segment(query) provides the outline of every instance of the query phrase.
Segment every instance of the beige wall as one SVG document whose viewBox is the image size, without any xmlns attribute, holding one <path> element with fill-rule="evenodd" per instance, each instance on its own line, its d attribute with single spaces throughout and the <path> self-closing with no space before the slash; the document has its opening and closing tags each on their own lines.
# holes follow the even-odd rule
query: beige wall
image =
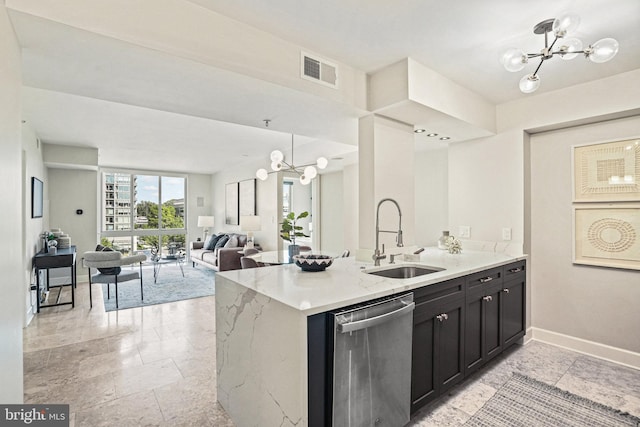
<svg viewBox="0 0 640 427">
<path fill-rule="evenodd" d="M 2 61 L 0 68 L 0 130 L 0 157 L 2 161 L 0 176 L 3 184 L 2 197 L 0 197 L 0 209 L 2 216 L 0 223 L 0 233 L 4 241 L 11 244 L 4 245 L 0 265 L 3 276 L 0 282 L 0 293 L 2 297 L 2 309 L 0 315 L 0 402 L 7 404 L 23 402 L 23 391 L 22 330 L 24 314 L 24 295 L 27 284 L 24 280 L 24 262 L 22 256 L 24 244 L 23 222 L 26 214 L 23 209 L 25 193 L 21 184 L 24 178 L 22 166 L 21 141 L 21 115 L 20 92 L 21 85 L 20 52 L 4 3 L 0 3 L 0 57 Z"/>
<path fill-rule="evenodd" d="M 531 243 L 532 319 L 534 327 L 635 352 L 640 352 L 640 311 L 637 306 L 640 301 L 640 271 L 578 265 L 572 264 L 573 233 L 572 210 L 572 146 L 640 137 L 640 115 L 633 118 L 610 121 L 539 134 L 531 136 Z"/>
</svg>

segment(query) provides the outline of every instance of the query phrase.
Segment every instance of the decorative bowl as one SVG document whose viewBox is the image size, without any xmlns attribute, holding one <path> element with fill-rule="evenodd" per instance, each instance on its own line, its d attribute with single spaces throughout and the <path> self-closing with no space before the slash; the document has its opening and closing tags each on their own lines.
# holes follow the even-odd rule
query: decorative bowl
<svg viewBox="0 0 640 427">
<path fill-rule="evenodd" d="M 304 255 L 296 255 L 293 257 L 295 264 L 301 268 L 304 271 L 314 272 L 323 271 L 333 263 L 333 257 L 326 255 L 320 255 L 306 254 Z"/>
</svg>

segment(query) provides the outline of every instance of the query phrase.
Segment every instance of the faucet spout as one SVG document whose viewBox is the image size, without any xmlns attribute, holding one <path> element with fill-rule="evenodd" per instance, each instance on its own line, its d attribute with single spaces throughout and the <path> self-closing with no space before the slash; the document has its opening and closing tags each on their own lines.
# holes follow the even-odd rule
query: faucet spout
<svg viewBox="0 0 640 427">
<path fill-rule="evenodd" d="M 375 251 L 373 257 L 375 267 L 380 265 L 380 259 L 386 258 L 386 255 L 384 255 L 384 248 L 381 254 L 379 247 L 379 233 L 381 232 L 396 233 L 396 243 L 398 247 L 403 247 L 403 234 L 401 224 L 401 219 L 402 215 L 400 207 L 398 203 L 394 199 L 389 198 L 381 199 L 377 206 L 376 215 L 376 246 Z M 397 233 L 396 231 L 380 230 L 379 225 L 379 216 L 380 206 L 385 202 L 392 202 L 397 207 L 399 218 L 398 229 Z"/>
</svg>

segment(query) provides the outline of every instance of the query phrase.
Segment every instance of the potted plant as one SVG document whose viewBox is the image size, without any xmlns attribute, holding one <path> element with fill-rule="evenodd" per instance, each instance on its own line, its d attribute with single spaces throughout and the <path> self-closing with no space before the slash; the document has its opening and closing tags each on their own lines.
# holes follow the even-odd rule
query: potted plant
<svg viewBox="0 0 640 427">
<path fill-rule="evenodd" d="M 300 250 L 298 245 L 296 245 L 296 237 L 310 237 L 302 232 L 303 227 L 296 224 L 298 220 L 308 217 L 309 213 L 305 211 L 296 216 L 294 212 L 290 212 L 283 220 L 281 224 L 280 237 L 292 243 L 289 246 L 289 255 L 291 258 L 295 255 L 299 254 Z"/>
</svg>

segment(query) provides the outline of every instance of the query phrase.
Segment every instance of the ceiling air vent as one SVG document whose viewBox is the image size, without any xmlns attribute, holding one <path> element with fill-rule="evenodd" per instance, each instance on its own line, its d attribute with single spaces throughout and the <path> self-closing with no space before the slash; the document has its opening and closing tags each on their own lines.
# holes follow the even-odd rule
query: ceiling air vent
<svg viewBox="0 0 640 427">
<path fill-rule="evenodd" d="M 337 87 L 337 66 L 326 61 L 302 52 L 302 78 L 314 81 L 335 88 Z"/>
</svg>

